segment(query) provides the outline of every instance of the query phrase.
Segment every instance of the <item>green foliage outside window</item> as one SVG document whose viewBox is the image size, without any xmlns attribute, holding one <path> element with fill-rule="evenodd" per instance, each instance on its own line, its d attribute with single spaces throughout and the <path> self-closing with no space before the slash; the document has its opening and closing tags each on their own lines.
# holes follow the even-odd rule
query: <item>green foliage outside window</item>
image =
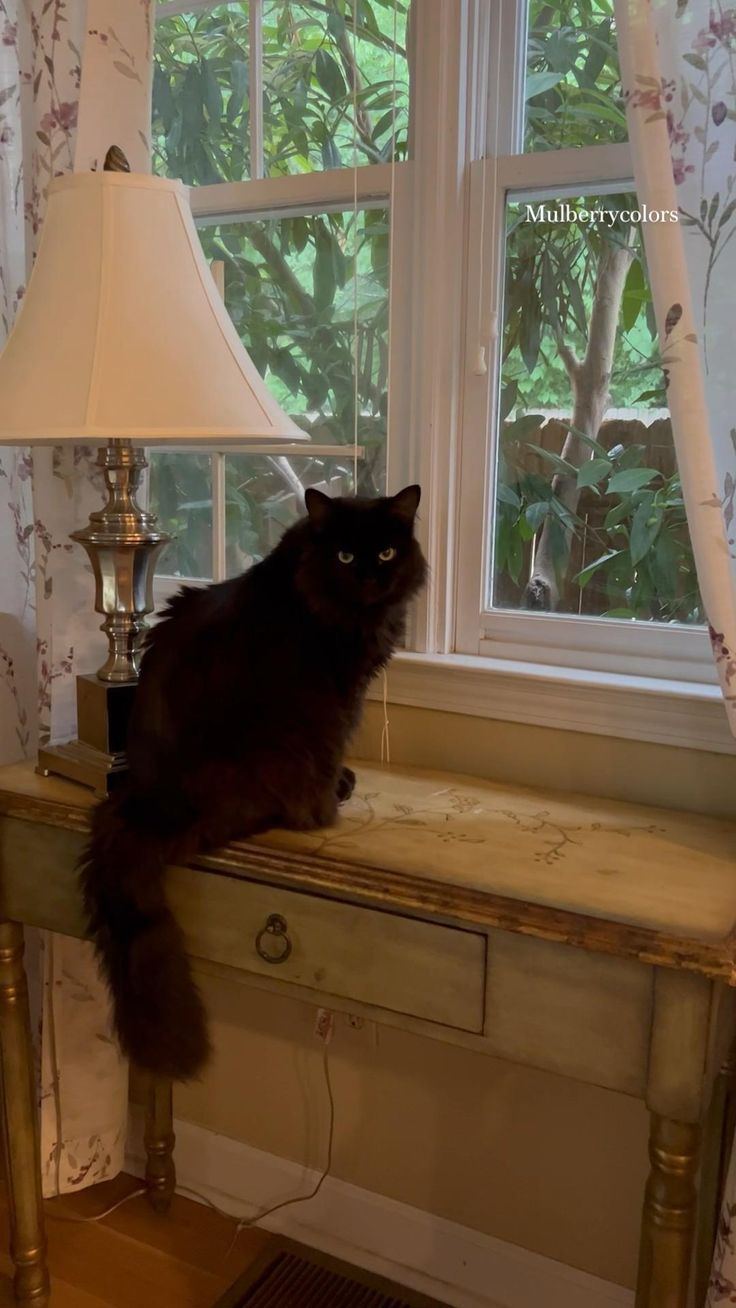
<svg viewBox="0 0 736 1308">
<path fill-rule="evenodd" d="M 530 0 L 527 52 L 525 151 L 533 151 L 625 141 L 628 136 L 621 92 L 620 73 L 614 26 L 613 0 Z"/>
</svg>

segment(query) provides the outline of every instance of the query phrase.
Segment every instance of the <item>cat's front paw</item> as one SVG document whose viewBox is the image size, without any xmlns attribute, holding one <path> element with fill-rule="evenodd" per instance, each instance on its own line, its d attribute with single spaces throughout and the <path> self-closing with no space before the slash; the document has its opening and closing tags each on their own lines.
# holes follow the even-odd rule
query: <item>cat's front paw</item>
<svg viewBox="0 0 736 1308">
<path fill-rule="evenodd" d="M 338 780 L 336 792 L 338 804 L 345 803 L 351 796 L 355 788 L 357 779 L 354 770 L 344 765 Z"/>
</svg>

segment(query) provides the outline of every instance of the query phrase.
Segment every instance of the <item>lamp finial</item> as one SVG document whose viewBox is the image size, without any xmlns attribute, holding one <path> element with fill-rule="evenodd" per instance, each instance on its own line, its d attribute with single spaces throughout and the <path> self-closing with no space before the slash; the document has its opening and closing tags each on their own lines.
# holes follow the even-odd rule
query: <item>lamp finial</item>
<svg viewBox="0 0 736 1308">
<path fill-rule="evenodd" d="M 120 172 L 124 172 L 129 173 L 131 170 L 128 160 L 121 148 L 113 144 L 108 150 L 104 160 L 103 171 Z"/>
</svg>

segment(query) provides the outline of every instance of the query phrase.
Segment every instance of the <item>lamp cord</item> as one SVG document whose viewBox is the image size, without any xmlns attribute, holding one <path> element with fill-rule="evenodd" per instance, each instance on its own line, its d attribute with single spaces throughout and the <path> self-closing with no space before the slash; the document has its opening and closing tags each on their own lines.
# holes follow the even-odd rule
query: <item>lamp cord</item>
<svg viewBox="0 0 736 1308">
<path fill-rule="evenodd" d="M 487 353 L 489 345 L 497 339 L 499 317 L 497 268 L 494 269 L 488 302 L 488 317 L 486 323 L 484 310 L 486 243 L 486 204 L 488 155 L 487 142 L 484 142 L 481 170 L 481 198 L 479 244 L 479 275 L 477 337 L 477 357 L 474 371 L 476 375 L 485 375 L 488 367 Z M 496 240 L 497 232 L 499 162 L 500 121 L 501 37 L 502 10 L 498 8 L 496 43 L 493 73 L 494 78 L 493 99 L 493 166 L 492 205 L 489 244 L 492 258 L 497 260 Z"/>
<path fill-rule="evenodd" d="M 358 332 L 358 261 L 359 247 L 358 224 L 358 165 L 357 124 L 358 106 L 357 95 L 358 73 L 357 31 L 358 0 L 353 0 L 353 16 L 352 51 L 353 60 L 352 83 L 353 133 L 352 147 L 353 163 L 353 365 L 354 369 L 353 460 L 353 494 L 358 495 L 358 450 L 359 422 L 358 417 L 360 350 Z"/>
<path fill-rule="evenodd" d="M 393 287 L 395 264 L 396 201 L 397 125 L 397 10 L 398 0 L 393 0 L 392 45 L 392 134 L 390 202 L 388 214 L 389 220 L 389 331 L 393 329 L 392 317 Z M 383 717 L 380 746 L 380 764 L 391 765 L 390 722 L 388 711 L 388 674 L 385 668 L 382 674 L 382 701 Z M 392 352 L 391 339 L 389 341 L 387 384 L 388 397 L 385 459 L 387 472 L 390 465 L 392 414 L 391 387 L 392 375 L 391 360 Z"/>
</svg>

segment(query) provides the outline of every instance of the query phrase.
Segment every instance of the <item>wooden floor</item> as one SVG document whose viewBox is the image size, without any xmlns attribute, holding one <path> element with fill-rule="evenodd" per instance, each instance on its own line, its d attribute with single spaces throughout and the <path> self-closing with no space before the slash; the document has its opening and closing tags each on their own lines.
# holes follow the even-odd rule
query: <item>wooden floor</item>
<svg viewBox="0 0 736 1308">
<path fill-rule="evenodd" d="M 260 1230 L 243 1231 L 229 1253 L 236 1225 L 204 1206 L 175 1196 L 170 1216 L 156 1216 L 143 1197 L 135 1198 L 99 1223 L 58 1220 L 62 1217 L 88 1217 L 107 1208 L 123 1195 L 137 1189 L 140 1183 L 123 1175 L 112 1182 L 46 1203 L 50 1271 L 52 1278 L 51 1308 L 211 1308 L 225 1289 L 231 1285 L 272 1238 Z M 13 1303 L 8 1252 L 7 1205 L 4 1190 L 0 1189 L 0 1305 L 5 1308 Z"/>
</svg>

